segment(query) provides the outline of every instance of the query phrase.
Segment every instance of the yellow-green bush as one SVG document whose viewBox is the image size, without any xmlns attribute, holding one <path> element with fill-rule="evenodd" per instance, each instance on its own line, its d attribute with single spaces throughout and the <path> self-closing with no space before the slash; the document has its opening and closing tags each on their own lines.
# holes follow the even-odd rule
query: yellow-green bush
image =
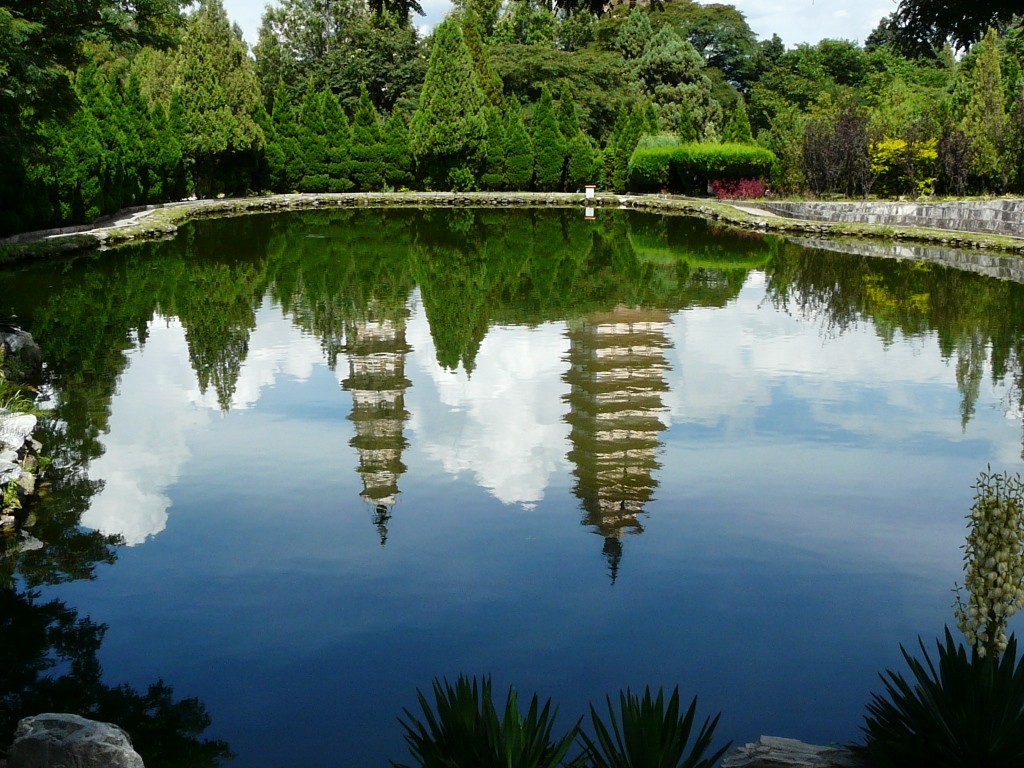
<svg viewBox="0 0 1024 768">
<path fill-rule="evenodd" d="M 909 143 L 904 138 L 885 138 L 872 144 L 870 148 L 871 173 L 875 180 L 871 190 L 877 195 L 892 196 L 909 193 L 916 196 L 929 195 L 934 191 L 937 173 L 938 147 L 937 138 Z"/>
</svg>

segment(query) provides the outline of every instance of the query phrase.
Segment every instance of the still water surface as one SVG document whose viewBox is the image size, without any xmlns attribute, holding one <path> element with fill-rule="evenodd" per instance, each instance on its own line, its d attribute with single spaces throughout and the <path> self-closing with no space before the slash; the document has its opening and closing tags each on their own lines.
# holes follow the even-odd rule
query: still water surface
<svg viewBox="0 0 1024 768">
<path fill-rule="evenodd" d="M 555 698 L 562 727 L 620 688 L 679 684 L 708 713 L 721 711 L 720 740 L 749 741 L 764 733 L 824 742 L 855 740 L 879 670 L 899 664 L 899 645 L 937 636 L 950 621 L 972 484 L 980 469 L 1021 470 L 1024 286 L 936 266 L 839 254 L 764 237 L 716 231 L 701 221 L 610 211 L 588 222 L 576 211 L 459 211 L 285 213 L 196 223 L 173 241 L 116 250 L 63 265 L 0 274 L 3 307 L 37 336 L 47 359 L 54 414 L 43 440 L 63 471 L 33 533 L 47 546 L 14 558 L 16 589 L 32 587 L 109 627 L 98 653 L 105 683 L 144 687 L 160 677 L 180 696 L 199 697 L 214 721 L 204 736 L 228 741 L 239 766 L 382 766 L 406 755 L 396 717 L 435 676 L 492 673 L 496 687 Z M 122 537 L 109 548 L 89 529 Z"/>
</svg>

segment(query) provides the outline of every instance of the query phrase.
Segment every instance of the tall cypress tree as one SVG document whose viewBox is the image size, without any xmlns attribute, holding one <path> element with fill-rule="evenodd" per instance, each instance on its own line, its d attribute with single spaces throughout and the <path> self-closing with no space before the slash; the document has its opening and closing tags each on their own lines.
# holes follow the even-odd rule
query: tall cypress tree
<svg viewBox="0 0 1024 768">
<path fill-rule="evenodd" d="M 576 191 L 586 184 L 594 182 L 594 148 L 587 136 L 582 132 L 574 99 L 568 87 L 563 86 L 560 94 L 558 114 L 561 132 L 567 141 L 566 146 L 565 190 Z"/>
<path fill-rule="evenodd" d="M 209 194 L 225 187 L 225 179 L 232 177 L 239 164 L 251 162 L 251 156 L 264 148 L 265 139 L 253 116 L 261 98 L 253 67 L 244 42 L 234 34 L 221 0 L 200 0 L 198 8 L 188 22 L 181 46 L 177 53 L 178 74 L 173 88 L 182 97 L 182 118 L 184 123 L 183 150 L 192 163 L 197 188 L 200 193 Z M 242 191 L 238 187 L 244 181 L 234 177 L 232 192 Z"/>
<path fill-rule="evenodd" d="M 299 116 L 297 143 L 300 154 L 305 166 L 305 171 L 299 182 L 299 188 L 305 192 L 322 192 L 328 189 L 326 128 L 323 116 L 323 110 L 321 93 L 310 78 L 302 103 Z"/>
<path fill-rule="evenodd" d="M 123 101 L 128 122 L 129 131 L 138 139 L 133 149 L 138 153 L 132 164 L 136 167 L 139 187 L 137 200 L 151 203 L 163 200 L 163 181 L 158 170 L 160 150 L 155 126 L 153 122 L 153 114 L 140 91 L 138 77 L 133 74 L 129 76 L 123 90 Z"/>
<path fill-rule="evenodd" d="M 473 6 L 468 5 L 462 15 L 462 25 L 463 35 L 473 63 L 480 85 L 489 104 L 500 109 L 504 101 L 502 80 L 491 67 L 483 40 L 483 22 Z"/>
<path fill-rule="evenodd" d="M 539 191 L 557 191 L 562 189 L 566 156 L 566 147 L 565 140 L 560 131 L 555 114 L 551 91 L 544 85 L 539 102 L 536 106 L 532 123 L 535 158 L 536 186 Z"/>
<path fill-rule="evenodd" d="M 482 113 L 484 98 L 472 60 L 457 19 L 451 16 L 436 28 L 431 56 L 422 90 L 421 100 L 410 125 L 410 145 L 422 175 L 432 188 L 445 188 L 452 170 L 474 165 L 486 135 L 486 125 Z"/>
<path fill-rule="evenodd" d="M 962 125 L 963 132 L 970 139 L 974 157 L 972 172 L 989 189 L 997 187 L 1000 174 L 1000 149 L 1009 126 L 1006 110 L 1001 67 L 1001 50 L 999 34 L 990 28 L 977 47 L 980 51 L 970 76 L 971 80 L 970 99 L 967 105 Z"/>
<path fill-rule="evenodd" d="M 350 123 L 336 96 L 325 90 L 321 95 L 321 109 L 327 149 L 326 170 L 328 177 L 328 189 L 332 192 L 344 192 L 352 189 L 351 172 L 351 148 L 352 140 Z"/>
<path fill-rule="evenodd" d="M 614 153 L 611 158 L 610 177 L 610 186 L 616 192 L 620 193 L 625 192 L 628 179 L 628 167 L 629 161 L 642 135 L 649 132 L 650 124 L 645 103 L 636 103 L 624 118 L 617 121 L 613 138 L 614 148 Z"/>
<path fill-rule="evenodd" d="M 744 100 L 742 96 L 738 101 L 723 132 L 722 136 L 723 142 L 729 142 L 747 144 L 752 144 L 753 140 L 751 128 Z"/>
<path fill-rule="evenodd" d="M 382 188 L 384 181 L 384 167 L 379 116 L 369 96 L 367 89 L 363 86 L 360 93 L 360 98 L 353 117 L 351 150 L 352 154 L 352 178 L 359 191 L 376 191 Z"/>
<path fill-rule="evenodd" d="M 508 154 L 507 137 L 505 127 L 505 122 L 500 112 L 494 106 L 487 106 L 485 110 L 485 118 L 487 126 L 487 136 L 485 144 L 484 158 L 480 180 L 481 189 L 495 191 L 507 189 L 506 159 Z"/>
<path fill-rule="evenodd" d="M 153 200 L 181 199 L 186 193 L 186 176 L 183 159 L 180 134 L 175 131 L 167 112 L 162 103 L 156 102 L 151 111 L 151 122 L 153 126 L 155 151 L 151 158 L 156 180 L 151 189 Z"/>
<path fill-rule="evenodd" d="M 510 101 L 505 111 L 504 130 L 506 138 L 506 147 L 505 166 L 506 188 L 515 191 L 525 191 L 531 189 L 534 175 L 534 151 L 533 144 L 524 124 L 521 108 L 514 101 Z"/>
<path fill-rule="evenodd" d="M 384 127 L 383 134 L 383 153 L 385 181 L 390 187 L 401 189 L 412 182 L 412 162 L 409 147 L 409 133 L 401 114 L 396 107 L 392 112 Z"/>
<path fill-rule="evenodd" d="M 275 91 L 271 119 L 272 133 L 267 137 L 266 158 L 271 189 L 277 192 L 285 192 L 295 190 L 305 173 L 305 164 L 298 141 L 299 127 L 292 96 L 281 81 Z"/>
<path fill-rule="evenodd" d="M 563 84 L 559 92 L 559 98 L 557 112 L 558 123 L 560 131 L 565 138 L 568 139 L 581 129 L 576 105 L 571 92 L 568 86 Z"/>
</svg>

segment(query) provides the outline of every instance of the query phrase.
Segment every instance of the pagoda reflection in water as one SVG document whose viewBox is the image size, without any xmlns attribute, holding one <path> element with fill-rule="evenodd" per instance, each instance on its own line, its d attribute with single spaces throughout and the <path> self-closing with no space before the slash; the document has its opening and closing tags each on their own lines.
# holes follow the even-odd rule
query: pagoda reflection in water
<svg viewBox="0 0 1024 768">
<path fill-rule="evenodd" d="M 349 418 L 355 425 L 355 435 L 349 443 L 358 452 L 358 470 L 364 487 L 359 497 L 373 506 L 373 521 L 379 532 L 381 546 L 386 543 L 391 512 L 399 492 L 399 479 L 406 469 L 401 457 L 408 443 L 404 436 L 404 426 L 409 414 L 405 407 L 405 390 L 412 384 L 405 376 L 406 357 L 411 348 L 406 341 L 406 323 L 409 313 L 405 305 L 384 307 L 371 300 L 362 319 L 345 322 L 345 350 L 348 356 L 349 374 L 342 382 L 342 387 L 352 395 L 352 411 Z"/>
<path fill-rule="evenodd" d="M 565 419 L 571 426 L 569 438 L 572 446 L 568 454 L 576 480 L 574 490 L 585 514 L 582 522 L 604 538 L 604 550 L 613 583 L 617 577 L 624 535 L 644 531 L 639 517 L 657 485 L 653 475 L 661 466 L 658 460 L 659 435 L 666 427 L 662 393 L 669 389 L 664 377 L 668 367 L 664 351 L 670 344 L 665 334 L 670 314 L 665 310 L 632 308 L 621 305 L 609 311 L 596 312 L 569 323 L 569 369 L 564 378 L 571 388 L 566 398 L 570 407 Z"/>
</svg>

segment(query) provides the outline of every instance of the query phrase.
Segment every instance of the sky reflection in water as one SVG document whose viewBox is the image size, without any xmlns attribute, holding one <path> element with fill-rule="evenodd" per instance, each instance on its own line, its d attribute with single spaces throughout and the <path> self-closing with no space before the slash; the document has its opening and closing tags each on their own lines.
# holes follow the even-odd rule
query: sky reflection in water
<svg viewBox="0 0 1024 768">
<path fill-rule="evenodd" d="M 147 324 L 144 344 L 131 347 L 89 475 L 105 483 L 81 523 L 124 536 L 128 545 L 96 581 L 66 584 L 53 592 L 110 627 L 101 655 L 107 678 L 139 685 L 161 676 L 180 694 L 200 697 L 215 719 L 209 734 L 229 741 L 240 767 L 378 765 L 405 756 L 396 717 L 435 676 L 491 672 L 497 685 L 555 697 L 563 726 L 620 686 L 678 685 L 708 712 L 723 711 L 720 735 L 743 743 L 765 733 L 825 742 L 857 739 L 865 703 L 881 669 L 899 661 L 898 645 L 937 635 L 949 621 L 973 479 L 985 465 L 1020 470 L 1020 422 L 1005 402 L 1005 384 L 984 379 L 972 417 L 963 425 L 955 359 L 942 354 L 937 332 L 887 335 L 867 319 L 838 330 L 813 313 L 785 312 L 768 299 L 767 272 L 755 269 L 725 306 L 633 310 L 616 304 L 565 319 L 489 327 L 474 357 L 472 373 L 441 366 L 421 289 L 408 296 L 406 316 L 355 329 L 331 352 L 268 292 L 261 301 L 227 408 L 211 386 L 201 393 L 181 321 L 158 313 Z M 387 378 L 386 417 L 366 422 L 366 380 Z M 631 409 L 627 427 L 602 420 L 616 397 Z M 389 455 L 366 448 L 372 430 L 386 433 Z M 605 428 L 622 430 L 617 449 L 601 436 Z M 641 382 L 629 370 L 655 372 Z M 618 496 L 600 488 L 620 482 Z"/>
</svg>

